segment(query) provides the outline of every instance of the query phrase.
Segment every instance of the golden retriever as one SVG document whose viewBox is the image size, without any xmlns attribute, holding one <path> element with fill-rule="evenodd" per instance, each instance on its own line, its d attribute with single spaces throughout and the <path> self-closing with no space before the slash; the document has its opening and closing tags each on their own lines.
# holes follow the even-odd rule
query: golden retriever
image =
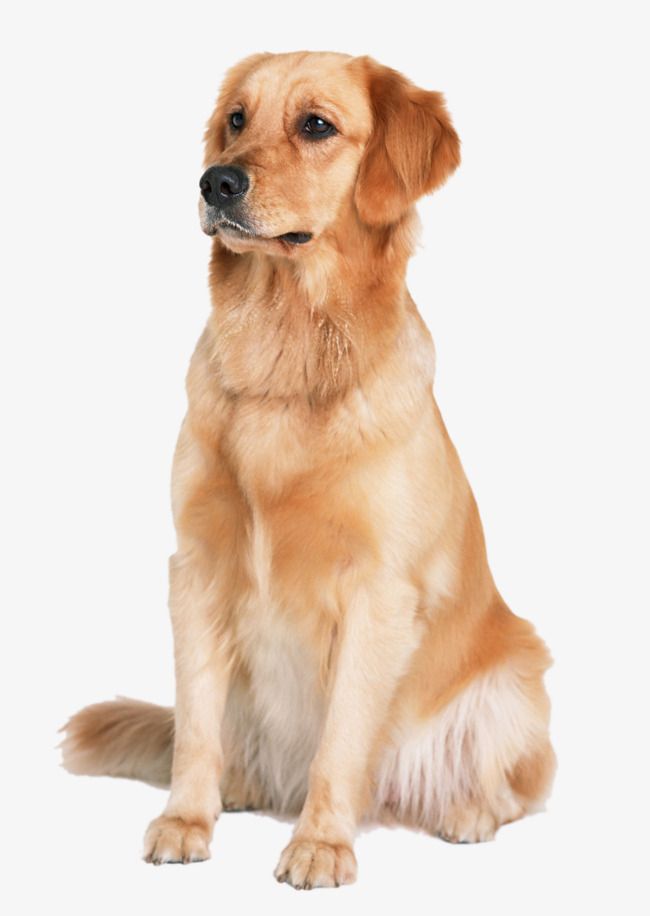
<svg viewBox="0 0 650 916">
<path fill-rule="evenodd" d="M 407 290 L 404 277 L 417 233 L 416 199 L 440 186 L 459 165 L 459 143 L 441 94 L 418 88 L 397 72 L 370 59 L 331 53 L 255 54 L 229 71 L 206 132 L 206 170 L 200 182 L 201 226 L 213 239 L 210 279 L 213 308 L 190 364 L 187 385 L 189 404 L 173 462 L 173 508 L 179 548 L 170 561 L 170 605 L 175 644 L 176 702 L 174 710 L 123 699 L 87 707 L 70 720 L 63 746 L 65 766 L 74 773 L 119 775 L 171 787 L 168 804 L 146 833 L 144 857 L 152 863 L 206 860 L 215 820 L 223 809 L 258 809 L 298 816 L 293 837 L 280 858 L 275 877 L 298 888 L 337 886 L 355 880 L 354 835 L 361 820 L 407 824 L 454 842 L 488 841 L 499 827 L 541 807 L 552 782 L 555 758 L 548 738 L 549 702 L 542 682 L 549 655 L 531 625 L 508 610 L 491 577 L 475 501 L 432 394 L 434 352 L 431 337 Z"/>
</svg>

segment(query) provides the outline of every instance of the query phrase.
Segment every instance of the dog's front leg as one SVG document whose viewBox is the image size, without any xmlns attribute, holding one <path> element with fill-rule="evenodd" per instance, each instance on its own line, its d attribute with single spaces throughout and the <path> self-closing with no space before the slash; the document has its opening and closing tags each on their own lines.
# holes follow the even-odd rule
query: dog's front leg
<svg viewBox="0 0 650 916">
<path fill-rule="evenodd" d="M 216 581 L 205 578 L 191 556 L 175 555 L 170 562 L 170 606 L 174 636 L 176 679 L 175 734 L 170 798 L 163 814 L 151 823 L 145 836 L 144 859 L 156 863 L 201 861 L 209 857 L 209 846 L 215 821 L 221 810 L 219 783 L 223 766 L 220 731 L 228 684 L 228 661 L 224 635 L 215 618 L 220 606 Z"/>
<path fill-rule="evenodd" d="M 369 800 L 370 780 L 369 767 L 373 751 L 397 685 L 415 648 L 414 617 L 416 598 L 413 588 L 377 580 L 372 588 L 355 589 L 347 603 L 340 628 L 324 726 L 318 749 L 310 768 L 308 793 L 291 841 L 281 856 L 275 875 L 279 881 L 285 881 L 297 888 L 328 887 L 354 882 L 356 875 L 356 861 L 352 848 L 358 821 Z"/>
</svg>

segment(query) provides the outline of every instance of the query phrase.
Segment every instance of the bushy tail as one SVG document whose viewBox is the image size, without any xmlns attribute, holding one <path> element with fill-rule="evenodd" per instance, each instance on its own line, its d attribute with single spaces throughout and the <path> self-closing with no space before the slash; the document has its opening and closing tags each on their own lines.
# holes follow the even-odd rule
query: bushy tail
<svg viewBox="0 0 650 916">
<path fill-rule="evenodd" d="M 166 787 L 170 784 L 174 733 L 174 709 L 126 698 L 89 705 L 73 716 L 64 727 L 65 737 L 61 745 L 64 767 L 73 774 L 86 775 L 106 775 L 140 780 L 155 786 Z"/>
</svg>

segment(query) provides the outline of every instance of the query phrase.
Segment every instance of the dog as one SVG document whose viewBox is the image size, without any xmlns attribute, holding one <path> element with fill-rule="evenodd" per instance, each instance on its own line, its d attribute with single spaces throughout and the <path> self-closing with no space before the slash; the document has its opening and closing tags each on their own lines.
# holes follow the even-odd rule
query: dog
<svg viewBox="0 0 650 916">
<path fill-rule="evenodd" d="M 308 52 L 253 55 L 230 69 L 207 126 L 199 208 L 202 228 L 213 240 L 210 274 L 212 312 L 192 358 L 187 379 L 188 407 L 174 456 L 172 501 L 179 548 L 170 561 L 170 608 L 175 647 L 176 701 L 174 710 L 124 698 L 88 707 L 69 720 L 63 745 L 63 763 L 72 773 L 128 777 L 171 788 L 166 809 L 146 830 L 144 859 L 155 864 L 206 860 L 215 822 L 222 810 L 256 809 L 298 818 L 274 875 L 297 888 L 337 886 L 355 881 L 354 835 L 361 822 L 401 823 L 457 843 L 491 840 L 499 826 L 542 808 L 554 775 L 555 758 L 549 739 L 549 702 L 542 679 L 551 657 L 530 623 L 510 612 L 491 577 L 476 503 L 433 397 L 434 353 L 431 337 L 404 283 L 417 234 L 416 199 L 439 188 L 460 164 L 460 144 L 441 94 L 416 87 L 399 73 L 367 57 Z"/>
</svg>

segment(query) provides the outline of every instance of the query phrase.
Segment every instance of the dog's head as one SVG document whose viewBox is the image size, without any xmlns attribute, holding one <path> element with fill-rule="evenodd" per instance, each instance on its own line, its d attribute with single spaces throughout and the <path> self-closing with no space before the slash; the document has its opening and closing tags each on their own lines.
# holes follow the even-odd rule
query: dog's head
<svg viewBox="0 0 650 916">
<path fill-rule="evenodd" d="M 228 73 L 206 132 L 206 169 L 200 181 L 202 228 L 236 252 L 259 248 L 274 254 L 292 256 L 316 246 L 323 235 L 335 230 L 340 221 L 352 219 L 369 230 L 399 223 L 418 198 L 440 186 L 459 164 L 459 142 L 440 94 L 417 88 L 400 74 L 369 59 L 330 53 L 298 53 L 277 55 L 261 54 L 245 59 Z"/>
</svg>

